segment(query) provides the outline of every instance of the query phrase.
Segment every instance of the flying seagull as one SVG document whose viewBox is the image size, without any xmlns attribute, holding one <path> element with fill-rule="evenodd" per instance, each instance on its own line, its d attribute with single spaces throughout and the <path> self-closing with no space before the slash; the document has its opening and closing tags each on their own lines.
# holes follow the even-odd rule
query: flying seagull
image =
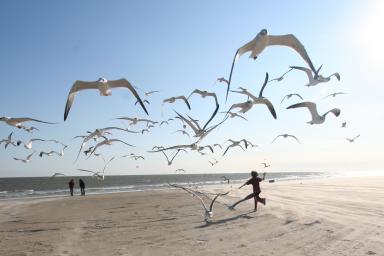
<svg viewBox="0 0 384 256">
<path fill-rule="evenodd" d="M 340 114 L 341 110 L 337 108 L 332 109 L 321 115 L 317 112 L 317 106 L 315 103 L 311 102 L 304 102 L 296 104 L 287 107 L 287 109 L 297 108 L 301 108 L 304 107 L 308 109 L 311 115 L 312 119 L 313 120 L 306 122 L 312 125 L 315 124 L 321 124 L 325 122 L 326 115 L 329 113 L 333 113 L 337 118 Z"/>
<path fill-rule="evenodd" d="M 293 68 L 290 68 L 289 70 L 284 73 L 284 74 L 279 77 L 269 80 L 268 82 L 276 81 L 279 82 L 283 80 L 284 76 L 290 72 L 290 70 L 291 72 Z"/>
<path fill-rule="evenodd" d="M 347 94 L 343 92 L 335 92 L 337 93 L 333 93 L 326 96 L 321 99 L 323 100 L 329 97 L 336 97 L 338 95 Z"/>
<path fill-rule="evenodd" d="M 190 111 L 191 109 L 191 107 L 189 103 L 187 98 L 184 96 L 179 96 L 175 97 L 171 97 L 163 100 L 163 103 L 173 103 L 177 100 L 183 100 L 187 106 Z"/>
<path fill-rule="evenodd" d="M 22 163 L 27 163 L 31 161 L 31 159 L 35 152 L 32 153 L 25 158 L 27 159 L 20 159 L 15 157 L 12 159 L 19 161 L 24 162 Z"/>
<path fill-rule="evenodd" d="M 221 113 L 225 113 L 229 115 L 231 119 L 232 118 L 238 117 L 243 119 L 247 121 L 247 119 L 241 115 L 233 112 L 227 111 L 229 112 L 219 112 Z"/>
<path fill-rule="evenodd" d="M 272 104 L 268 99 L 263 96 L 263 92 L 268 82 L 268 78 L 269 76 L 267 72 L 266 75 L 265 80 L 260 90 L 259 95 L 258 97 L 255 96 L 247 91 L 247 89 L 240 87 L 239 89 L 242 91 L 231 91 L 233 92 L 243 94 L 251 98 L 252 100 L 252 104 L 265 104 L 274 118 L 275 120 L 277 117 L 276 112 Z M 230 109 L 230 110 L 234 108 L 234 104 Z"/>
<path fill-rule="evenodd" d="M 268 164 L 264 162 L 265 163 L 261 163 L 264 167 L 265 168 L 270 167 L 270 164 Z"/>
<path fill-rule="evenodd" d="M 353 142 L 359 137 L 360 137 L 360 134 L 358 134 L 358 135 L 351 139 L 349 138 L 344 138 L 347 140 L 352 143 Z"/>
<path fill-rule="evenodd" d="M 189 95 L 188 99 L 194 94 L 198 94 L 203 98 L 209 97 L 213 97 L 215 100 L 216 106 L 218 105 L 218 101 L 216 93 L 204 91 L 197 89 L 196 89 Z"/>
<path fill-rule="evenodd" d="M 16 146 L 15 142 L 12 141 L 12 136 L 13 132 L 12 132 L 8 135 L 7 139 L 4 139 L 0 141 L 0 144 L 4 143 L 5 149 L 7 148 L 9 144 L 14 145 L 12 146 Z"/>
<path fill-rule="evenodd" d="M 170 186 L 177 188 L 183 189 L 185 191 L 191 194 L 201 202 L 202 206 L 204 209 L 204 220 L 209 223 L 209 219 L 213 217 L 213 206 L 215 202 L 219 196 L 224 196 L 228 194 L 230 192 L 216 194 L 212 200 L 208 209 L 203 200 L 200 196 L 201 192 L 198 192 L 188 188 L 178 185 L 174 184 L 170 184 Z"/>
<path fill-rule="evenodd" d="M 286 138 L 290 137 L 294 139 L 299 143 L 300 143 L 300 142 L 296 136 L 288 134 L 281 134 L 277 136 L 276 136 L 272 142 L 270 143 L 273 143 L 277 138 L 281 137 Z"/>
<path fill-rule="evenodd" d="M 28 128 L 22 125 L 22 123 L 26 122 L 30 122 L 30 121 L 43 123 L 48 124 L 54 124 L 56 123 L 47 122 L 31 118 L 27 117 L 17 118 L 3 117 L 5 116 L 1 117 L 0 116 L 0 121 L 4 122 L 9 125 L 12 126 L 16 127 L 20 129 L 23 129 L 28 130 L 32 128 Z"/>
<path fill-rule="evenodd" d="M 91 175 L 99 180 L 104 180 L 105 176 L 104 177 L 106 167 L 107 167 L 110 162 L 116 158 L 114 157 L 113 157 L 107 162 L 106 162 L 102 170 L 103 171 L 98 172 L 82 169 L 78 169 L 79 171 L 93 173 L 93 175 Z"/>
<path fill-rule="evenodd" d="M 304 60 L 315 74 L 316 78 L 318 71 L 314 67 L 311 60 L 304 47 L 298 39 L 292 34 L 280 35 L 276 36 L 268 35 L 267 29 L 262 29 L 256 36 L 255 38 L 241 47 L 237 50 L 233 60 L 229 77 L 229 81 L 227 89 L 227 98 L 229 90 L 235 62 L 240 57 L 245 53 L 250 51 L 251 53 L 250 58 L 256 59 L 258 56 L 266 47 L 275 45 L 286 46 L 291 48 L 297 52 Z"/>
<path fill-rule="evenodd" d="M 73 85 L 68 95 L 67 103 L 66 104 L 64 114 L 64 121 L 66 120 L 76 94 L 79 91 L 90 89 L 95 89 L 99 90 L 101 96 L 108 96 L 112 95 L 111 89 L 116 88 L 126 88 L 131 91 L 131 92 L 139 102 L 141 106 L 148 116 L 148 112 L 145 107 L 145 106 L 140 97 L 135 89 L 128 80 L 123 78 L 118 80 L 108 80 L 104 78 L 100 78 L 96 81 L 89 82 L 87 81 L 83 81 L 77 80 Z"/>
<path fill-rule="evenodd" d="M 88 157 L 88 158 L 100 147 L 106 145 L 111 145 L 116 142 L 119 142 L 124 144 L 128 146 L 134 147 L 134 146 L 118 139 L 109 139 L 105 138 L 105 140 L 97 144 L 91 152 Z"/>
<path fill-rule="evenodd" d="M 173 164 L 172 163 L 173 161 L 180 151 L 182 151 L 186 152 L 186 150 L 184 149 L 177 149 L 172 158 L 171 157 L 171 161 L 168 156 L 164 151 L 165 150 L 161 150 L 161 151 L 164 155 L 166 157 L 167 163 L 169 166 Z"/>
<path fill-rule="evenodd" d="M 316 79 L 311 69 L 304 67 L 295 66 L 291 66 L 290 68 L 298 70 L 300 70 L 306 73 L 307 76 L 309 81 L 308 82 L 305 86 L 309 87 L 314 86 L 320 83 L 330 82 L 332 76 L 335 76 L 339 82 L 340 80 L 340 76 L 338 72 L 334 73 L 327 77 L 323 77 L 322 75 L 318 75 Z"/>
<path fill-rule="evenodd" d="M 281 104 L 285 99 L 289 99 L 293 96 L 295 96 L 301 99 L 302 100 L 303 100 L 302 96 L 296 93 L 291 93 L 293 94 L 288 94 L 284 96 L 280 103 Z"/>
</svg>

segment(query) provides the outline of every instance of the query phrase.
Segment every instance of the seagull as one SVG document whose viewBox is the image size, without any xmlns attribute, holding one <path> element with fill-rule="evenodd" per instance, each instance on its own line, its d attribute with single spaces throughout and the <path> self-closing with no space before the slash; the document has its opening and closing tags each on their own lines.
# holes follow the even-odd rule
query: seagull
<svg viewBox="0 0 384 256">
<path fill-rule="evenodd" d="M 55 173 L 49 178 L 52 179 L 58 176 L 67 176 L 65 174 L 61 173 Z"/>
<path fill-rule="evenodd" d="M 247 121 L 247 119 L 241 115 L 233 112 L 227 111 L 229 112 L 219 112 L 221 113 L 225 113 L 229 115 L 231 119 L 232 118 L 238 117 L 243 119 Z"/>
<path fill-rule="evenodd" d="M 136 117 L 135 118 L 125 117 L 118 117 L 120 118 L 116 118 L 114 119 L 125 120 L 130 121 L 132 122 L 128 125 L 135 125 L 139 122 L 144 122 L 148 124 L 150 123 L 153 124 L 159 123 L 158 122 L 147 119 L 140 119 Z"/>
<path fill-rule="evenodd" d="M 217 199 L 220 196 L 224 196 L 228 194 L 230 192 L 216 194 L 212 200 L 210 204 L 209 208 L 207 208 L 203 200 L 199 195 L 202 192 L 198 192 L 188 188 L 178 185 L 174 184 L 170 184 L 170 186 L 171 186 L 182 189 L 191 194 L 200 201 L 204 209 L 204 220 L 209 223 L 209 219 L 213 217 L 213 207 L 214 203 Z"/>
<path fill-rule="evenodd" d="M 186 136 L 190 137 L 190 134 L 184 130 L 178 130 L 173 133 L 178 133 L 178 132 L 183 134 L 184 135 L 188 135 Z"/>
<path fill-rule="evenodd" d="M 351 139 L 349 138 L 344 138 L 347 140 L 352 143 L 353 142 L 359 137 L 360 137 L 360 134 L 358 134 L 358 135 Z"/>
<path fill-rule="evenodd" d="M 252 104 L 265 104 L 268 108 L 270 112 L 274 118 L 275 120 L 277 117 L 276 112 L 272 104 L 267 98 L 263 97 L 263 92 L 268 82 L 268 78 L 269 76 L 267 72 L 266 74 L 265 80 L 264 82 L 259 93 L 259 96 L 257 97 L 247 91 L 247 89 L 240 87 L 239 89 L 242 91 L 231 91 L 233 92 L 242 94 L 246 95 L 252 99 Z M 232 106 L 229 111 L 234 107 Z M 253 106 L 251 106 L 248 110 L 252 107 Z"/>
<path fill-rule="evenodd" d="M 174 171 L 177 172 L 181 172 L 185 173 L 187 172 L 183 169 L 178 169 Z"/>
<path fill-rule="evenodd" d="M 268 82 L 276 81 L 279 82 L 283 80 L 284 76 L 290 72 L 290 70 L 291 72 L 293 68 L 291 68 L 282 75 L 280 77 L 269 80 Z"/>
<path fill-rule="evenodd" d="M 169 122 L 167 121 L 161 121 L 160 125 L 158 126 L 160 126 L 164 124 L 170 125 L 169 124 Z"/>
<path fill-rule="evenodd" d="M 293 66 L 290 67 L 290 68 L 303 71 L 305 72 L 309 80 L 308 84 L 304 85 L 308 87 L 314 86 L 320 83 L 330 82 L 332 76 L 334 76 L 336 77 L 338 81 L 340 81 L 340 77 L 339 73 L 334 73 L 331 75 L 327 77 L 323 77 L 322 75 L 318 75 L 316 79 L 314 75 L 313 76 L 312 70 L 305 67 Z"/>
<path fill-rule="evenodd" d="M 24 130 L 30 133 L 33 133 L 33 130 L 41 131 L 37 128 L 32 126 L 33 127 L 24 127 Z"/>
<path fill-rule="evenodd" d="M 341 128 L 346 128 L 346 124 L 348 124 L 346 122 L 342 122 Z"/>
<path fill-rule="evenodd" d="M 230 183 L 230 179 L 225 176 L 221 176 L 221 179 L 222 177 L 223 181 L 227 181 L 228 185 Z"/>
<path fill-rule="evenodd" d="M 134 155 L 132 152 L 131 154 L 131 158 L 135 158 L 133 159 L 136 160 L 136 161 L 141 158 L 141 159 L 145 160 L 145 158 L 143 156 L 139 155 Z"/>
<path fill-rule="evenodd" d="M 268 164 L 264 162 L 265 163 L 261 163 L 264 167 L 265 168 L 270 167 L 270 164 Z"/>
<path fill-rule="evenodd" d="M 41 151 L 39 154 L 40 158 L 41 157 L 44 155 L 49 156 L 53 156 L 51 155 L 55 154 L 59 156 L 63 156 L 64 155 L 64 151 L 67 146 L 65 146 L 60 152 L 54 151 L 53 150 L 49 152 L 47 152 Z"/>
<path fill-rule="evenodd" d="M 199 146 L 197 150 L 197 151 L 201 153 L 201 151 L 202 151 L 206 148 L 208 148 L 213 154 L 214 152 L 213 148 L 209 145 L 205 145 L 207 146 Z"/>
<path fill-rule="evenodd" d="M 96 81 L 89 82 L 87 81 L 83 81 L 77 80 L 73 85 L 68 95 L 67 103 L 66 103 L 64 115 L 64 121 L 66 120 L 74 99 L 77 92 L 88 89 L 95 89 L 99 90 L 101 96 L 108 96 L 112 95 L 111 89 L 116 88 L 126 88 L 131 91 L 131 92 L 139 102 L 144 111 L 148 116 L 148 112 L 145 107 L 145 106 L 140 97 L 135 89 L 128 80 L 123 78 L 118 80 L 108 80 L 104 78 L 100 78 Z"/>
<path fill-rule="evenodd" d="M 222 149 L 222 146 L 220 144 L 216 143 L 211 146 L 213 147 L 220 147 L 218 148 Z"/>
<path fill-rule="evenodd" d="M 111 161 L 115 159 L 115 157 L 113 157 L 107 162 L 106 162 L 102 170 L 103 171 L 97 172 L 96 172 L 88 170 L 82 169 L 76 169 L 83 172 L 86 172 L 93 173 L 93 177 L 95 177 L 99 180 L 103 180 L 105 179 L 105 175 L 104 177 L 106 167 L 108 166 Z"/>
<path fill-rule="evenodd" d="M 226 83 L 228 87 L 229 81 L 223 77 L 220 78 L 218 78 L 217 81 L 221 83 Z"/>
<path fill-rule="evenodd" d="M 228 141 L 232 143 L 233 144 L 229 145 L 223 154 L 223 156 L 226 154 L 229 149 L 230 148 L 238 146 L 239 147 L 244 150 L 244 148 L 239 144 L 243 141 L 242 140 L 238 141 L 234 141 L 230 139 Z"/>
<path fill-rule="evenodd" d="M 162 154 L 163 153 L 167 160 L 167 162 L 169 166 L 173 164 L 172 163 L 173 161 L 180 151 L 182 151 L 186 152 L 186 150 L 184 149 L 179 149 L 181 148 L 177 149 L 175 153 L 171 159 L 170 161 L 166 153 L 164 151 L 166 150 L 161 150 Z"/>
<path fill-rule="evenodd" d="M 7 148 L 9 144 L 14 145 L 12 146 L 16 146 L 15 142 L 12 141 L 12 136 L 13 132 L 12 132 L 8 135 L 7 139 L 4 139 L 0 141 L 0 144 L 5 143 L 5 149 Z"/>
<path fill-rule="evenodd" d="M 201 127 L 197 121 L 188 116 L 189 118 L 189 120 L 177 112 L 175 110 L 175 112 L 178 116 L 181 119 L 187 124 L 188 124 L 193 131 L 194 131 L 195 135 L 194 137 L 198 137 L 203 138 L 201 137 L 206 136 L 207 132 L 209 132 L 212 130 L 212 126 L 211 128 L 206 129 L 206 128 L 208 125 L 210 123 L 217 113 L 219 108 L 219 105 L 216 105 L 216 108 L 209 120 L 208 120 L 202 128 Z M 213 127 L 216 128 L 214 125 Z"/>
<path fill-rule="evenodd" d="M 208 161 L 211 165 L 212 166 L 213 166 L 219 163 L 219 161 L 214 158 L 213 159 L 214 161 L 213 162 L 209 161 Z"/>
<path fill-rule="evenodd" d="M 216 93 L 204 91 L 198 90 L 200 89 L 196 89 L 189 95 L 188 99 L 194 94 L 198 94 L 203 98 L 209 97 L 213 97 L 215 100 L 216 106 L 218 105 L 218 101 Z"/>
<path fill-rule="evenodd" d="M 22 163 L 27 163 L 31 161 L 31 159 L 35 152 L 32 153 L 25 158 L 27 159 L 23 159 L 15 158 L 15 157 L 12 159 L 19 161 L 24 162 Z"/>
<path fill-rule="evenodd" d="M 87 156 L 91 151 L 92 151 L 94 147 L 92 146 L 90 147 L 89 148 L 89 149 L 82 152 Z"/>
<path fill-rule="evenodd" d="M 190 111 L 191 109 L 191 107 L 189 103 L 187 98 L 184 96 L 176 96 L 178 97 L 174 97 L 168 98 L 163 100 L 163 103 L 173 103 L 177 100 L 183 100 L 187 106 Z"/>
<path fill-rule="evenodd" d="M 336 97 L 338 95 L 347 94 L 343 92 L 335 92 L 337 93 L 333 93 L 326 96 L 321 99 L 322 100 L 323 100 L 329 97 Z"/>
<path fill-rule="evenodd" d="M 27 122 L 31 122 L 31 121 L 43 123 L 48 124 L 54 124 L 56 123 L 47 122 L 31 118 L 26 117 L 18 118 L 3 117 L 5 116 L 1 117 L 0 116 L 0 121 L 4 122 L 9 125 L 12 126 L 16 127 L 20 129 L 24 129 L 26 130 L 31 129 L 33 128 L 28 128 L 22 125 L 22 123 Z"/>
<path fill-rule="evenodd" d="M 262 29 L 256 36 L 255 38 L 237 50 L 235 55 L 233 61 L 229 77 L 229 81 L 227 89 L 227 98 L 230 87 L 231 80 L 235 62 L 240 57 L 245 53 L 250 51 L 251 53 L 250 58 L 256 59 L 258 56 L 266 47 L 275 45 L 286 46 L 291 48 L 297 52 L 304 60 L 309 66 L 313 72 L 315 72 L 317 78 L 318 71 L 314 67 L 304 47 L 301 43 L 293 34 L 281 35 L 276 36 L 268 35 L 267 29 Z"/>
<path fill-rule="evenodd" d="M 115 142 L 119 142 L 124 144 L 128 146 L 134 147 L 134 146 L 118 139 L 109 139 L 105 138 L 105 140 L 97 144 L 92 151 L 88 157 L 88 158 L 100 147 L 104 145 L 111 145 Z"/>
<path fill-rule="evenodd" d="M 148 97 L 149 96 L 152 94 L 159 92 L 160 91 L 151 91 L 143 93 L 146 94 L 144 95 Z"/>
<path fill-rule="evenodd" d="M 293 94 L 288 94 L 284 96 L 280 103 L 281 104 L 285 99 L 289 99 L 293 96 L 299 97 L 302 101 L 303 99 L 301 95 L 300 97 L 300 95 L 296 93 L 291 93 Z"/>
<path fill-rule="evenodd" d="M 317 106 L 315 103 L 311 102 L 304 102 L 296 104 L 295 104 L 288 107 L 286 108 L 288 109 L 305 107 L 308 109 L 312 117 L 312 120 L 306 123 L 312 124 L 310 125 L 317 124 L 321 124 L 325 122 L 326 115 L 329 113 L 333 113 L 337 118 L 340 114 L 341 110 L 337 108 L 332 109 L 320 116 L 317 111 Z"/>
<path fill-rule="evenodd" d="M 117 127 L 105 127 L 107 128 L 102 128 L 96 129 L 84 138 L 77 156 L 75 162 L 76 162 L 83 148 L 90 139 L 95 138 L 99 138 L 103 137 L 105 140 L 105 135 L 110 132 L 107 131 L 110 130 L 119 130 L 128 132 L 133 133 L 138 133 L 136 132 L 130 131 L 130 130 Z"/>
<path fill-rule="evenodd" d="M 294 139 L 299 143 L 300 143 L 300 142 L 296 136 L 288 134 L 281 134 L 277 136 L 276 136 L 272 142 L 270 143 L 273 143 L 277 138 L 281 137 L 286 138 L 290 137 Z"/>
<path fill-rule="evenodd" d="M 232 105 L 228 111 L 229 113 L 232 109 L 236 109 L 239 108 L 241 109 L 237 112 L 245 113 L 249 111 L 253 106 L 253 101 L 249 100 L 248 101 L 241 103 L 237 103 Z"/>
<path fill-rule="evenodd" d="M 26 143 L 22 141 L 17 141 L 17 146 L 20 146 L 22 143 L 24 146 L 24 148 L 28 149 L 32 149 L 33 145 L 34 140 L 35 141 L 48 142 L 53 142 L 57 144 L 61 144 L 62 146 L 66 148 L 67 146 L 68 148 L 68 146 L 57 140 L 52 139 L 48 140 L 41 139 L 37 138 L 33 139 L 31 139 Z"/>
</svg>

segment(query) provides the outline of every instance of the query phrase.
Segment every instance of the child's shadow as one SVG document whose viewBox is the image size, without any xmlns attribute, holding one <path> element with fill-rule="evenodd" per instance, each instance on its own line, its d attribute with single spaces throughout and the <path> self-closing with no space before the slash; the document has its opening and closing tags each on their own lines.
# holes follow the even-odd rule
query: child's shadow
<svg viewBox="0 0 384 256">
<path fill-rule="evenodd" d="M 250 211 L 250 212 L 243 213 L 236 216 L 231 217 L 223 219 L 212 221 L 208 221 L 204 224 L 199 226 L 194 227 L 197 228 L 204 228 L 213 225 L 221 224 L 232 221 L 243 218 L 244 219 L 251 219 L 255 217 L 249 216 L 250 213 L 254 213 L 254 211 Z"/>
</svg>

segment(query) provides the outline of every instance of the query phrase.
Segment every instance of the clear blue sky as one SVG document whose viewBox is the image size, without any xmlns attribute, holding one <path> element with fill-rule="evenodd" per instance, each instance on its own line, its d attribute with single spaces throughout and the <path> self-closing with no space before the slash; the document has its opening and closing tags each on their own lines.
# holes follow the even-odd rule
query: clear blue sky
<svg viewBox="0 0 384 256">
<path fill-rule="evenodd" d="M 384 121 L 383 104 L 383 34 L 382 30 L 384 5 L 379 1 L 324 1 L 318 2 L 290 1 L 136 1 L 1 1 L 0 32 L 0 62 L 1 88 L 0 115 L 15 117 L 28 117 L 60 123 L 54 126 L 35 124 L 41 131 L 32 135 L 0 123 L 0 137 L 4 138 L 13 130 L 15 139 L 27 140 L 33 138 L 58 139 L 70 145 L 63 158 L 52 157 L 40 159 L 36 155 L 29 164 L 13 161 L 13 157 L 25 157 L 29 152 L 23 148 L 0 148 L 0 176 L 44 176 L 56 172 L 78 175 L 77 168 L 99 169 L 103 166 L 101 159 L 80 160 L 73 165 L 80 143 L 71 137 L 102 127 L 127 124 L 111 119 L 119 116 L 144 117 L 143 110 L 133 106 L 134 101 L 129 93 L 122 89 L 114 90 L 112 97 L 100 97 L 96 91 L 81 92 L 77 95 L 67 121 L 62 123 L 65 102 L 69 91 L 75 80 L 97 80 L 100 76 L 112 80 L 124 77 L 141 89 L 139 94 L 151 90 L 161 91 L 151 97 L 150 118 L 159 121 L 173 116 L 173 107 L 200 120 L 206 120 L 214 109 L 211 101 L 194 96 L 191 101 L 192 111 L 188 113 L 183 105 L 161 106 L 161 100 L 170 96 L 187 95 L 195 88 L 218 92 L 223 112 L 233 103 L 243 101 L 243 97 L 231 96 L 228 104 L 224 104 L 224 87 L 214 83 L 218 77 L 227 77 L 233 56 L 237 48 L 253 38 L 262 28 L 267 28 L 270 34 L 293 33 L 302 41 L 316 66 L 323 64 L 323 75 L 339 72 L 342 78 L 340 82 L 335 81 L 312 88 L 305 88 L 306 77 L 298 72 L 291 72 L 282 82 L 268 85 L 264 95 L 271 99 L 277 110 L 278 120 L 274 120 L 263 106 L 255 106 L 246 116 L 249 121 L 231 119 L 202 143 L 222 143 L 228 139 L 248 139 L 260 145 L 259 149 L 230 151 L 227 157 L 221 158 L 220 153 L 203 157 L 194 152 L 178 157 L 172 166 L 168 167 L 162 155 L 145 153 L 154 145 L 171 145 L 190 142 L 186 137 L 170 134 L 180 128 L 178 121 L 167 127 L 156 128 L 150 135 L 128 135 L 117 132 L 113 135 L 137 146 L 133 150 L 120 144 L 101 150 L 108 157 L 132 153 L 145 154 L 146 162 L 136 162 L 127 158 L 114 161 L 108 170 L 108 174 L 132 174 L 173 173 L 176 168 L 185 168 L 189 173 L 246 171 L 260 168 L 260 162 L 270 161 L 272 171 L 381 171 L 384 163 L 382 150 Z M 273 78 L 285 72 L 290 65 L 304 65 L 303 61 L 291 49 L 275 47 L 264 51 L 256 61 L 243 57 L 238 61 L 233 78 L 233 87 L 243 86 L 257 94 L 267 71 Z M 325 124 L 317 126 L 306 125 L 310 115 L 304 110 L 284 110 L 288 103 L 279 104 L 285 94 L 295 92 L 302 94 L 306 99 L 316 101 L 328 93 L 339 91 L 348 92 L 338 98 L 319 101 L 320 113 L 335 107 L 341 108 L 342 114 L 338 118 L 330 117 Z M 281 133 L 293 133 L 301 139 L 302 145 L 286 140 L 271 144 L 274 137 Z M 36 144 L 36 150 L 58 149 L 56 145 Z M 345 137 L 352 137 L 358 134 L 362 136 L 353 144 L 346 143 Z M 212 168 L 208 162 L 213 156 L 221 162 Z M 342 121 L 347 121 L 348 129 L 339 128 Z"/>
</svg>

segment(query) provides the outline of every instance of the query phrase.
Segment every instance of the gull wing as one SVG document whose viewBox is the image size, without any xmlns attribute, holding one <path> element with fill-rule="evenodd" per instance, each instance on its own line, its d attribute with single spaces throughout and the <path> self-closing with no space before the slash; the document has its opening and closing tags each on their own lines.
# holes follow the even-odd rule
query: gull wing
<svg viewBox="0 0 384 256">
<path fill-rule="evenodd" d="M 184 96 L 177 96 L 179 97 L 175 97 L 175 99 L 182 99 L 186 104 L 189 110 L 191 110 L 191 107 L 189 103 L 187 98 Z"/>
<path fill-rule="evenodd" d="M 288 35 L 283 35 L 275 36 L 269 35 L 268 37 L 269 39 L 268 44 L 269 46 L 278 45 L 286 46 L 291 48 L 295 50 L 304 60 L 309 66 L 314 73 L 317 74 L 317 72 L 305 48 L 301 42 L 292 34 L 286 34 Z"/>
<path fill-rule="evenodd" d="M 297 137 L 293 135 L 287 135 L 290 137 L 294 138 L 297 142 L 301 144 L 301 143 Z"/>
<path fill-rule="evenodd" d="M 148 112 L 145 106 L 137 92 L 130 82 L 124 78 L 117 80 L 112 80 L 108 81 L 108 84 L 110 88 L 117 88 L 121 87 L 129 89 L 141 106 L 147 115 L 148 115 Z"/>
<path fill-rule="evenodd" d="M 272 103 L 266 98 L 262 97 L 264 98 L 257 98 L 256 102 L 255 100 L 254 103 L 255 104 L 265 104 L 268 108 L 270 112 L 274 118 L 275 119 L 277 119 L 276 111 L 275 110 Z"/>
<path fill-rule="evenodd" d="M 262 95 L 265 88 L 268 82 L 269 75 L 267 71 L 266 74 L 265 80 L 261 89 L 259 93 L 259 98 L 263 97 L 263 95 Z"/>
<path fill-rule="evenodd" d="M 55 124 L 57 123 L 47 122 L 31 118 L 25 117 L 21 118 L 11 118 L 11 121 L 14 122 L 19 123 L 31 121 L 43 123 L 48 124 Z"/>
<path fill-rule="evenodd" d="M 204 126 L 203 129 L 204 131 L 205 129 L 215 116 L 217 113 L 219 109 L 219 104 L 216 104 L 216 106 L 215 110 L 210 118 Z"/>
<path fill-rule="evenodd" d="M 91 173 L 96 174 L 96 172 L 88 170 L 82 169 L 76 169 L 83 172 L 87 172 Z"/>
<path fill-rule="evenodd" d="M 190 126 L 195 133 L 196 134 L 198 134 L 199 131 L 197 129 L 192 123 L 192 122 L 187 119 L 176 111 L 174 110 L 177 115 L 185 122 Z"/>
<path fill-rule="evenodd" d="M 309 80 L 310 83 L 313 79 L 314 81 L 314 77 L 313 77 L 311 69 L 309 69 L 305 67 L 294 66 L 290 66 L 290 68 L 303 71 L 305 72 Z"/>
<path fill-rule="evenodd" d="M 288 95 L 285 95 L 281 101 L 280 104 L 286 99 Z"/>
<path fill-rule="evenodd" d="M 225 193 L 220 193 L 215 196 L 212 201 L 209 207 L 209 211 L 212 212 L 213 206 L 214 203 L 219 196 L 223 196 L 229 194 L 229 191 Z"/>
<path fill-rule="evenodd" d="M 64 117 L 64 121 L 66 121 L 67 117 L 74 100 L 75 96 L 78 91 L 89 89 L 98 89 L 98 82 L 94 81 L 95 82 L 89 82 L 77 80 L 73 85 L 68 95 L 68 96 L 65 108 Z"/>
<path fill-rule="evenodd" d="M 328 113 L 332 113 L 337 117 L 340 115 L 341 111 L 339 108 L 336 108 L 332 109 L 323 114 L 324 118 Z"/>
<path fill-rule="evenodd" d="M 120 142 L 128 146 L 134 147 L 136 146 L 127 143 L 121 140 L 117 139 L 112 139 L 108 141 L 113 142 Z"/>
<path fill-rule="evenodd" d="M 286 108 L 289 109 L 296 108 L 300 108 L 304 107 L 308 109 L 312 117 L 313 120 L 315 118 L 313 117 L 318 117 L 319 115 L 317 111 L 317 107 L 315 103 L 311 102 L 302 102 L 300 103 L 294 104 Z M 328 112 L 325 114 L 326 115 Z"/>
<path fill-rule="evenodd" d="M 194 191 L 185 187 L 178 185 L 174 184 L 170 184 L 171 186 L 182 189 L 187 192 L 191 194 L 195 197 L 198 198 L 206 212 L 208 212 L 208 210 L 202 198 Z"/>
</svg>

